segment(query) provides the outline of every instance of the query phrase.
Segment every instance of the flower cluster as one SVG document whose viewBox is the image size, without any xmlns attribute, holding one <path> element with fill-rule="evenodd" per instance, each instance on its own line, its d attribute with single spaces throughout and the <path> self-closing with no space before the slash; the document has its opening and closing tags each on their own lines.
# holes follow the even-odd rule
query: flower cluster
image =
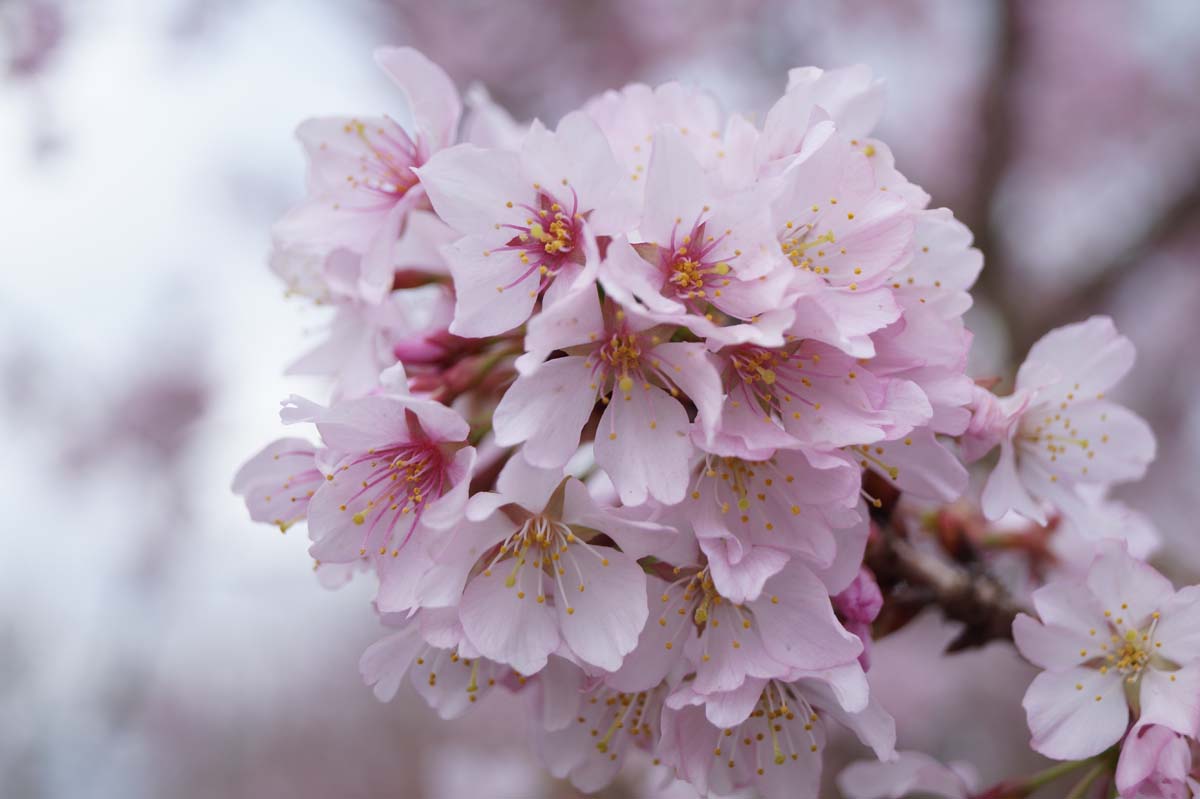
<svg viewBox="0 0 1200 799">
<path fill-rule="evenodd" d="M 254 519 L 287 528 L 304 521 L 322 581 L 335 586 L 361 573 L 376 580 L 375 608 L 390 633 L 362 655 L 361 673 L 382 700 L 394 696 L 405 676 L 443 718 L 458 717 L 494 687 L 527 697 L 537 750 L 551 772 L 588 791 L 600 789 L 638 751 L 704 793 L 751 789 L 769 797 L 816 796 L 830 724 L 849 728 L 883 760 L 895 759 L 895 723 L 871 694 L 865 675 L 870 629 L 885 599 L 863 559 L 882 491 L 927 506 L 954 501 L 968 489 L 967 464 L 999 444 L 1001 455 L 981 500 L 989 518 L 1013 510 L 1043 524 L 1050 513 L 1088 519 L 1110 483 L 1140 477 L 1155 448 L 1144 422 L 1102 396 L 1132 364 L 1132 348 L 1103 318 L 1053 332 L 1034 347 L 1010 397 L 998 398 L 965 375 L 971 336 L 962 322 L 982 260 L 966 228 L 897 171 L 887 146 L 870 134 L 882 110 L 882 87 L 865 68 L 792 70 L 785 93 L 758 126 L 690 86 L 631 86 L 596 97 L 551 127 L 517 123 L 478 89 L 462 100 L 448 76 L 414 49 L 380 50 L 376 60 L 399 88 L 394 116 L 311 119 L 298 130 L 309 161 L 308 197 L 276 225 L 271 263 L 290 291 L 335 309 L 327 339 L 292 368 L 331 379 L 328 405 L 293 396 L 284 403 L 283 421 L 313 425 L 320 440 L 281 438 L 252 458 L 234 480 Z M 1071 683 L 1097 695 L 1096 747 L 1116 741 L 1123 680 L 1161 697 L 1185 648 L 1187 599 L 1151 604 L 1105 560 L 1087 579 L 1098 613 L 1086 617 L 1051 586 L 1035 597 L 1046 628 L 1022 617 L 1017 643 L 1049 671 L 1030 690 L 1035 742 L 1048 754 L 1083 755 L 1079 736 L 1062 732 Z M 1147 700 L 1141 722 L 1194 737 L 1191 727 Z"/>
</svg>

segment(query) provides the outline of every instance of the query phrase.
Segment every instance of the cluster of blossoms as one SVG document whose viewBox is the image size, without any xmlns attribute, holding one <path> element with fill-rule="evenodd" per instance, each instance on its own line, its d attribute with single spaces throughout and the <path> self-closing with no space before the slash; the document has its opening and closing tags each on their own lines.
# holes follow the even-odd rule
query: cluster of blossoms
<svg viewBox="0 0 1200 799">
<path fill-rule="evenodd" d="M 282 420 L 313 425 L 319 439 L 285 438 L 268 445 L 241 469 L 234 484 L 256 520 L 287 528 L 306 522 L 319 578 L 332 587 L 361 575 L 378 583 L 374 606 L 389 634 L 364 652 L 360 670 L 381 700 L 391 699 L 405 677 L 444 719 L 460 715 L 495 687 L 528 698 L 535 747 L 552 773 L 587 791 L 601 789 L 637 752 L 706 795 L 749 790 L 767 797 L 817 797 L 825 745 L 834 725 L 851 729 L 893 775 L 915 773 L 895 751 L 896 723 L 868 690 L 868 645 L 884 598 L 863 558 L 885 490 L 922 509 L 956 501 L 969 490 L 966 464 L 1001 450 L 980 504 L 992 520 L 1014 511 L 1041 525 L 1069 517 L 1085 539 L 1111 510 L 1106 486 L 1142 475 L 1155 444 L 1143 421 L 1102 397 L 1132 364 L 1132 347 L 1101 317 L 1051 333 L 1032 350 L 1011 396 L 999 398 L 967 376 L 969 290 L 983 263 L 967 229 L 896 170 L 888 147 L 870 135 L 882 109 L 881 85 L 864 68 L 792 70 L 786 92 L 757 126 L 744 116 L 724 117 L 708 94 L 679 84 L 629 86 L 593 99 L 556 125 L 519 124 L 476 89 L 463 102 L 450 79 L 416 50 L 380 50 L 376 59 L 399 89 L 394 116 L 311 119 L 298 130 L 309 160 L 308 196 L 276 226 L 271 264 L 293 293 L 334 308 L 329 338 L 292 368 L 332 379 L 330 404 L 289 397 Z M 1055 758 L 1090 757 L 1124 738 L 1127 750 L 1173 751 L 1197 733 L 1200 607 L 1114 544 L 1084 545 L 1097 562 L 1033 595 L 1042 624 L 1021 616 L 1015 630 L 1021 650 L 1045 669 L 1027 698 L 1036 749 Z"/>
</svg>

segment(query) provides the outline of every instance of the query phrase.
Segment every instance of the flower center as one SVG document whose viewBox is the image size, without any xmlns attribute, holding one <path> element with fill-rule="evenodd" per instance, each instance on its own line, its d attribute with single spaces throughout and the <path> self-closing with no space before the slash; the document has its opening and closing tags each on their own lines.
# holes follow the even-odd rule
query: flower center
<svg viewBox="0 0 1200 799">
<path fill-rule="evenodd" d="M 365 555 L 378 544 L 378 554 L 384 555 L 393 544 L 392 556 L 397 556 L 414 531 L 428 502 L 442 496 L 446 487 L 446 464 L 444 455 L 437 445 L 425 442 L 398 445 L 370 451 L 356 460 L 341 467 L 341 472 L 364 462 L 370 471 L 361 481 L 361 488 L 339 507 L 345 513 L 353 506 L 361 507 L 351 517 L 354 524 L 366 527 L 360 555 Z M 401 540 L 396 543 L 397 531 L 404 528 L 406 523 L 407 527 Z"/>
<path fill-rule="evenodd" d="M 743 606 L 734 604 L 717 591 L 711 577 L 709 567 L 705 567 L 668 585 L 661 597 L 662 609 L 658 624 L 666 628 L 674 617 L 676 626 L 665 645 L 666 650 L 671 650 L 687 625 L 694 625 L 702 643 L 701 660 L 706 663 L 711 659 L 709 634 L 724 624 L 730 629 L 749 630 L 752 626 L 753 614 Z M 742 645 L 735 633 L 731 633 L 730 647 L 740 649 Z"/>
<path fill-rule="evenodd" d="M 741 255 L 740 249 L 727 254 L 721 246 L 731 231 L 727 230 L 720 236 L 706 234 L 706 222 L 698 222 L 687 235 L 679 235 L 678 225 L 682 220 L 678 218 L 668 247 L 660 247 L 658 260 L 666 282 L 672 289 L 676 297 L 694 310 L 699 306 L 697 301 L 720 299 L 723 288 L 730 285 L 732 268 L 729 262 Z M 652 251 L 643 250 L 643 254 L 653 263 Z"/>
<path fill-rule="evenodd" d="M 780 528 L 780 520 L 772 517 L 772 511 L 777 512 L 786 506 L 793 516 L 801 514 L 801 506 L 781 504 L 768 506 L 768 498 L 773 499 L 781 487 L 795 482 L 795 476 L 780 469 L 773 460 L 757 461 L 745 461 L 737 458 L 709 456 L 698 471 L 696 488 L 691 495 L 694 500 L 702 500 L 702 487 L 711 492 L 709 499 L 716 502 L 722 514 L 727 514 L 736 507 L 741 522 L 748 525 L 754 516 L 768 533 Z"/>
<path fill-rule="evenodd" d="M 768 758 L 774 765 L 780 766 L 799 759 L 800 747 L 806 747 L 814 754 L 821 747 L 816 733 L 820 714 L 791 686 L 772 680 L 766 685 L 754 710 L 747 719 L 735 728 L 725 729 L 719 746 L 714 749 L 714 758 L 727 758 L 727 768 L 734 769 L 740 758 L 760 776 L 764 774 Z M 769 738 L 770 750 L 766 749 Z"/>
<path fill-rule="evenodd" d="M 519 208 L 527 214 L 521 223 L 496 223 L 495 228 L 512 230 L 514 235 L 502 246 L 484 252 L 485 257 L 500 252 L 515 252 L 527 269 L 510 284 L 496 287 L 501 292 L 519 284 L 536 271 L 542 276 L 537 292 L 544 290 L 558 272 L 568 264 L 582 264 L 584 260 L 583 250 L 578 246 L 582 240 L 584 215 L 579 212 L 577 195 L 571 188 L 571 203 L 561 202 L 541 188 L 539 184 L 533 184 L 538 193 L 535 204 L 515 204 L 510 201 L 505 204 L 510 208 Z"/>
<path fill-rule="evenodd" d="M 829 274 L 829 267 L 816 264 L 813 257 L 824 258 L 827 253 L 822 246 L 836 243 L 832 230 L 820 235 L 813 235 L 815 231 L 813 225 L 807 223 L 797 226 L 789 221 L 785 225 L 779 236 L 781 250 L 795 268 L 806 270 L 818 275 Z M 817 250 L 810 256 L 809 250 Z"/>
<path fill-rule="evenodd" d="M 360 156 L 360 174 L 346 176 L 347 185 L 376 195 L 389 204 L 399 199 L 418 182 L 411 168 L 419 163 L 417 147 L 399 125 L 388 119 L 385 124 L 371 129 L 363 122 L 355 119 L 344 125 L 343 132 L 359 139 L 370 154 Z"/>
<path fill-rule="evenodd" d="M 546 578 L 552 579 L 560 601 L 566 604 L 565 610 L 568 615 L 574 615 L 574 609 L 569 603 L 566 581 L 575 579 L 580 594 L 587 589 L 578 561 L 579 557 L 594 557 L 606 568 L 609 564 L 604 547 L 594 547 L 577 537 L 569 525 L 540 513 L 525 520 L 521 526 L 501 543 L 482 571 L 483 576 L 490 576 L 493 569 L 504 563 L 512 563 L 511 568 L 505 580 L 505 587 L 517 590 L 517 599 L 525 599 L 529 591 L 533 591 L 536 603 L 543 604 L 547 601 Z"/>
<path fill-rule="evenodd" d="M 601 687 L 588 699 L 576 720 L 578 724 L 590 725 L 591 736 L 597 739 L 595 747 L 599 752 L 608 756 L 611 761 L 617 760 L 621 750 L 630 743 L 641 743 L 648 746 L 652 745 L 655 739 L 651 723 L 657 709 L 657 702 L 651 702 L 652 697 L 659 689 L 635 693 L 622 693 Z"/>
</svg>

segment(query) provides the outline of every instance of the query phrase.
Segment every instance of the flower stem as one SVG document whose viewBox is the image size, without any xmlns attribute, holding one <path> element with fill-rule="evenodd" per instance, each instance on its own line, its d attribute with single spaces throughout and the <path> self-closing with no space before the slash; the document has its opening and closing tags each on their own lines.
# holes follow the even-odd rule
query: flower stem
<svg viewBox="0 0 1200 799">
<path fill-rule="evenodd" d="M 1089 771 L 1082 778 L 1071 790 L 1065 799 L 1083 799 L 1088 789 L 1093 783 L 1107 768 L 1107 764 L 1103 762 L 1099 762 Z"/>
</svg>

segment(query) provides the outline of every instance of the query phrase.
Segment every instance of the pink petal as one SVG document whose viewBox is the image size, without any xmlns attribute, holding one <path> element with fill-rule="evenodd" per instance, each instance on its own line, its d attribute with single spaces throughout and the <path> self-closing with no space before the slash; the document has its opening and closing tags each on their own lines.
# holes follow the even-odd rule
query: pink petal
<svg viewBox="0 0 1200 799">
<path fill-rule="evenodd" d="M 677 400 L 655 385 L 644 389 L 636 385 L 627 399 L 618 392 L 613 395 L 600 420 L 594 449 L 597 463 L 608 473 L 625 505 L 641 505 L 649 496 L 670 506 L 683 500 L 688 480 L 688 459 L 692 451 L 687 414 Z"/>
<path fill-rule="evenodd" d="M 448 75 L 439 67 L 414 48 L 401 47 L 397 48 L 382 48 L 375 51 L 375 60 L 406 96 L 410 110 L 419 130 L 426 135 L 432 148 L 440 148 L 452 143 L 456 135 L 461 110 L 461 103 L 457 90 Z"/>
<path fill-rule="evenodd" d="M 1192 662 L 1175 671 L 1161 671 L 1152 667 L 1147 669 L 1142 676 L 1140 689 L 1141 711 L 1139 722 L 1145 724 L 1158 724 L 1169 728 L 1183 735 L 1194 738 L 1200 733 L 1200 662 Z"/>
<path fill-rule="evenodd" d="M 1075 667 L 1101 654 L 1100 646 L 1103 640 L 1076 630 L 1055 625 L 1045 625 L 1022 613 L 1017 616 L 1013 625 L 1015 643 L 1022 656 L 1040 668 L 1052 670 L 1063 670 Z M 1098 633 L 1107 633 L 1107 625 L 1098 629 Z"/>
<path fill-rule="evenodd" d="M 1143 628 L 1149 623 L 1151 613 L 1161 608 L 1174 594 L 1174 588 L 1170 581 L 1151 566 L 1129 555 L 1124 545 L 1107 542 L 1089 569 L 1086 580 L 1088 588 L 1114 617 L 1123 617 L 1125 625 L 1139 629 Z"/>
<path fill-rule="evenodd" d="M 506 581 L 513 567 L 512 561 L 502 561 L 488 572 L 481 573 L 468 583 L 460 604 L 460 616 L 465 634 L 478 651 L 486 657 L 508 665 L 523 675 L 532 675 L 544 668 L 548 657 L 559 646 L 560 636 L 553 608 L 546 603 L 538 603 L 538 577 L 532 568 L 520 568 L 513 585 L 507 586 Z"/>
<path fill-rule="evenodd" d="M 1123 692 L 1123 677 L 1113 669 L 1106 674 L 1092 668 L 1077 667 L 1062 672 L 1043 672 L 1036 677 L 1024 697 L 1023 704 L 1033 737 L 1031 745 L 1034 750 L 1050 758 L 1060 760 L 1079 760 L 1098 754 L 1117 742 L 1125 732 L 1129 718 L 1129 710 Z"/>
<path fill-rule="evenodd" d="M 563 638 L 574 654 L 584 662 L 607 671 L 614 671 L 619 668 L 624 657 L 634 649 L 647 618 L 646 576 L 636 562 L 615 550 L 598 547 L 591 553 L 582 551 L 578 545 L 562 556 L 565 562 L 571 554 L 572 564 L 565 563 L 564 594 L 556 599 L 557 615 Z"/>
<path fill-rule="evenodd" d="M 1041 507 L 1031 496 L 1018 475 L 1014 447 L 1010 439 L 1001 443 L 1001 453 L 998 463 L 986 482 L 981 498 L 981 507 L 985 518 L 996 521 L 1011 509 L 1031 520 L 1044 525 L 1046 521 L 1045 514 Z"/>
<path fill-rule="evenodd" d="M 507 332 L 526 321 L 533 309 L 540 284 L 541 277 L 537 269 L 532 269 L 522 263 L 517 253 L 503 250 L 493 250 L 493 245 L 481 237 L 469 236 L 442 249 L 453 277 L 456 296 L 454 319 L 450 326 L 450 332 L 463 337 L 485 337 Z"/>
<path fill-rule="evenodd" d="M 1161 614 L 1155 633 L 1155 640 L 1162 645 L 1157 651 L 1163 657 L 1181 664 L 1200 660 L 1200 586 L 1188 586 L 1161 604 Z"/>
<path fill-rule="evenodd" d="M 438 215 L 457 232 L 478 236 L 488 241 L 498 238 L 494 224 L 508 220 L 518 220 L 524 212 L 517 207 L 523 204 L 534 204 L 535 192 L 522 176 L 519 156 L 514 152 L 476 147 L 472 145 L 458 145 L 438 152 L 423 166 L 415 170 Z"/>
<path fill-rule="evenodd" d="M 817 670 L 845 664 L 855 660 L 862 651 L 861 641 L 843 628 L 836 618 L 826 589 L 811 571 L 793 561 L 786 569 L 768 581 L 760 598 L 752 604 L 757 625 L 761 632 L 766 649 L 771 656 L 792 667 L 809 670 Z"/>
<path fill-rule="evenodd" d="M 547 362 L 534 374 L 519 377 L 504 394 L 493 414 L 496 442 L 502 446 L 511 446 L 524 442 L 524 457 L 532 464 L 546 468 L 561 467 L 574 455 L 579 446 L 581 430 L 591 416 L 596 400 L 596 391 L 587 357 L 569 356 Z"/>
</svg>

